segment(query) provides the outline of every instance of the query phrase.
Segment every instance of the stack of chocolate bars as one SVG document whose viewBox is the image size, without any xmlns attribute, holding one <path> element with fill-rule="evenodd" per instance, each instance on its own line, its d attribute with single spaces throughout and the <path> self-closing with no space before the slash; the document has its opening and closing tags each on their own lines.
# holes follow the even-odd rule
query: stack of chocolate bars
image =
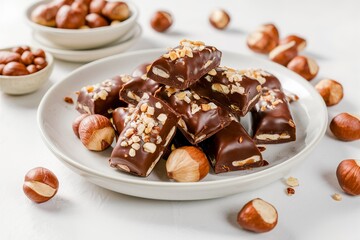
<svg viewBox="0 0 360 240">
<path fill-rule="evenodd" d="M 202 149 L 210 161 L 215 173 L 219 173 L 246 169 L 263 166 L 265 162 L 256 144 L 266 144 L 283 143 L 296 140 L 296 128 L 288 104 L 288 100 L 282 90 L 280 82 L 275 76 L 262 70 L 238 70 L 220 65 L 222 53 L 216 48 L 197 41 L 182 40 L 180 45 L 170 50 L 152 63 L 145 63 L 136 68 L 132 75 L 123 75 L 114 77 L 99 84 L 85 87 L 80 91 L 77 103 L 77 110 L 82 113 L 99 114 L 112 117 L 115 128 L 119 135 L 109 160 L 110 166 L 138 176 L 148 176 L 161 158 L 166 158 L 173 148 L 193 145 Z M 240 119 L 250 112 L 253 120 L 252 126 L 254 135 L 250 136 L 240 123 Z"/>
</svg>

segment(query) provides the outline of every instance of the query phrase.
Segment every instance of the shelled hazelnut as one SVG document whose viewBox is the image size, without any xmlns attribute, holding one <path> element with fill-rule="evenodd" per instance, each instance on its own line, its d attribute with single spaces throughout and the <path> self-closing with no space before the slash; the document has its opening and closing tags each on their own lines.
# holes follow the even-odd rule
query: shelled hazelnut
<svg viewBox="0 0 360 240">
<path fill-rule="evenodd" d="M 247 230 L 259 233 L 267 232 L 273 229 L 277 224 L 278 219 L 278 215 L 277 211 L 274 206 L 267 202 L 259 198 L 257 198 L 252 200 L 245 204 L 238 214 L 237 221 L 240 226 Z"/>
<path fill-rule="evenodd" d="M 57 192 L 59 187 L 59 183 L 57 178 L 55 174 L 51 171 L 45 168 L 41 167 L 37 167 L 29 171 L 25 176 L 25 180 L 23 186 L 23 190 L 27 197 L 31 200 L 37 203 L 42 203 L 47 201 L 54 197 Z"/>
<path fill-rule="evenodd" d="M 166 165 L 167 174 L 169 178 L 179 182 L 194 182 L 199 181 L 205 177 L 208 173 L 210 168 L 208 160 L 205 154 L 198 148 L 191 146 L 181 147 L 173 150 L 167 160 Z"/>
<path fill-rule="evenodd" d="M 337 104 L 342 100 L 343 96 L 343 89 L 342 85 L 338 82 L 334 80 L 328 79 L 323 79 L 314 86 L 324 100 L 326 105 L 328 106 L 332 106 Z"/>
<path fill-rule="evenodd" d="M 340 140 L 345 141 L 350 141 L 359 140 L 360 138 L 360 118 L 356 116 L 352 115 L 348 113 L 341 113 L 339 114 L 333 118 L 330 124 L 330 129 L 334 136 Z"/>
<path fill-rule="evenodd" d="M 167 30 L 173 24 L 173 20 L 171 14 L 165 11 L 157 11 L 152 17 L 150 23 L 153 29 L 158 32 L 163 32 Z"/>
<path fill-rule="evenodd" d="M 318 73 L 319 69 L 317 62 L 313 59 L 309 57 L 305 56 L 296 56 L 287 64 L 287 68 L 297 73 L 304 78 L 309 81 L 313 79 Z M 294 41 L 293 41 L 289 43 L 295 43 Z M 296 48 L 296 43 L 295 45 Z"/>
<path fill-rule="evenodd" d="M 305 49 L 307 43 L 305 39 L 297 35 L 290 35 L 286 37 L 285 38 L 280 40 L 280 45 L 286 44 L 290 42 L 295 41 L 295 46 L 297 47 L 297 51 L 299 52 Z"/>
<path fill-rule="evenodd" d="M 286 66 L 291 60 L 297 56 L 298 52 L 294 41 L 291 42 L 283 45 L 280 45 L 273 49 L 269 54 L 269 59 L 284 66 Z"/>
<path fill-rule="evenodd" d="M 351 159 L 347 159 L 342 161 L 341 161 L 337 168 L 336 173 L 339 184 L 344 191 L 348 194 L 353 195 L 355 196 L 360 195 L 360 161 L 358 160 Z"/>
<path fill-rule="evenodd" d="M 257 28 L 256 32 L 264 32 L 268 34 L 276 43 L 277 45 L 279 42 L 279 31 L 275 24 L 269 23 L 265 24 L 264 24 Z"/>
<path fill-rule="evenodd" d="M 221 9 L 217 9 L 213 11 L 212 11 L 209 17 L 209 21 L 212 26 L 217 29 L 222 30 L 226 28 L 230 22 L 231 19 L 229 15 L 225 10 Z"/>
<path fill-rule="evenodd" d="M 272 50 L 277 46 L 277 42 L 276 39 L 272 38 L 268 33 L 259 31 L 255 31 L 257 32 L 250 33 L 247 38 L 247 44 L 250 49 L 256 52 L 261 53 L 268 53 Z"/>
</svg>

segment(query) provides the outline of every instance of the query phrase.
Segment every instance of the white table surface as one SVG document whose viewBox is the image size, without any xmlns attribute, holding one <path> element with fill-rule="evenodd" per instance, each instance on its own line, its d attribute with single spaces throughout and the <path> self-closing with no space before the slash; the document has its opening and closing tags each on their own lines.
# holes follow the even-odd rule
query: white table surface
<svg viewBox="0 0 360 240">
<path fill-rule="evenodd" d="M 37 107 L 44 93 L 55 83 L 60 81 L 69 73 L 81 65 L 55 60 L 55 67 L 48 84 L 35 93 L 23 96 L 10 96 L 0 92 L 0 239 L 35 239 L 39 240 L 68 239 L 237 239 L 360 239 L 360 211 L 359 198 L 342 194 L 344 200 L 337 202 L 330 197 L 335 192 L 342 193 L 335 176 L 336 167 L 341 160 L 349 158 L 360 158 L 360 142 L 340 142 L 327 133 L 319 145 L 301 165 L 289 173 L 301 181 L 295 195 L 290 197 L 284 193 L 285 185 L 281 179 L 259 189 L 223 198 L 203 201 L 160 201 L 135 198 L 106 190 L 90 183 L 67 168 L 49 151 L 41 139 L 36 120 Z M 321 78 L 333 78 L 342 83 L 345 90 L 344 99 L 337 105 L 328 109 L 330 118 L 341 111 L 360 115 L 359 97 L 360 83 L 360 13 L 360 2 L 356 0 L 335 1 L 321 0 L 316 1 L 310 0 L 296 1 L 282 0 L 264 1 L 256 0 L 228 1 L 186 0 L 136 0 L 140 13 L 139 21 L 143 29 L 143 36 L 131 50 L 173 46 L 182 38 L 202 40 L 223 50 L 254 54 L 246 47 L 245 40 L 247 33 L 263 23 L 272 21 L 278 25 L 282 36 L 295 32 L 307 38 L 309 44 L 304 54 L 314 57 L 320 65 L 320 73 L 311 83 L 315 85 Z M 0 0 L 0 47 L 31 43 L 31 32 L 23 20 L 23 12 L 30 0 Z M 279 215 L 278 225 L 273 231 L 263 234 L 255 234 L 241 229 L 236 222 L 236 214 L 246 202 L 257 197 L 269 201 L 277 208 Z M 56 196 L 49 202 L 38 205 L 29 201 L 22 191 L 23 177 L 28 170 L 38 166 L 49 168 L 58 176 L 60 187 Z M 149 26 L 149 17 L 157 9 L 167 9 L 175 16 L 175 23 L 170 31 L 164 34 L 155 33 Z M 214 30 L 208 23 L 208 13 L 217 6 L 227 9 L 232 17 L 231 26 L 225 31 Z"/>
</svg>

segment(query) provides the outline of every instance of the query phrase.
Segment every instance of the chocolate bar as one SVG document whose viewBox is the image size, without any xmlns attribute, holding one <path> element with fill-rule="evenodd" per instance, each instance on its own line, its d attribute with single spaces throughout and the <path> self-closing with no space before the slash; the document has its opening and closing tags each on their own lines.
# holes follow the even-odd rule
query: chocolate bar
<svg viewBox="0 0 360 240">
<path fill-rule="evenodd" d="M 136 107 L 131 116 L 125 119 L 125 127 L 121 133 L 115 147 L 112 152 L 109 162 L 110 166 L 129 173 L 143 177 L 148 176 L 163 154 L 164 150 L 171 141 L 176 131 L 176 127 L 179 117 L 166 103 L 150 95 L 144 94 L 143 98 Z"/>
<path fill-rule="evenodd" d="M 211 70 L 196 83 L 189 88 L 202 97 L 206 97 L 228 109 L 230 111 L 239 116 L 245 116 L 248 111 L 254 106 L 259 99 L 262 87 L 260 82 L 256 79 L 248 77 L 239 71 L 226 67 L 218 67 Z"/>
<path fill-rule="evenodd" d="M 110 117 L 113 110 L 118 107 L 122 106 L 126 106 L 127 104 L 119 99 L 119 92 L 122 86 L 127 82 L 132 79 L 131 76 L 125 75 L 117 76 L 110 79 L 108 79 L 100 83 L 93 85 L 83 87 L 79 92 L 76 105 L 76 109 L 81 113 L 96 114 L 100 114 L 105 116 Z"/>
<path fill-rule="evenodd" d="M 291 114 L 286 96 L 281 90 L 277 89 L 269 89 L 264 91 L 263 92 L 259 101 L 256 105 L 252 110 L 253 124 L 253 130 L 254 134 L 253 139 L 258 144 L 268 144 L 283 143 L 297 140 L 296 139 L 296 127 Z"/>
<path fill-rule="evenodd" d="M 208 138 L 231 123 L 231 116 L 228 111 L 209 100 L 201 97 L 191 90 L 180 90 L 167 86 L 165 86 L 156 92 L 156 96 L 162 99 L 169 104 L 169 106 L 177 112 L 181 117 L 178 123 L 179 128 L 191 144 L 196 144 Z"/>
<path fill-rule="evenodd" d="M 157 89 L 158 89 L 163 85 L 149 78 L 144 74 L 143 75 L 139 77 L 135 77 L 130 81 L 125 84 L 124 85 L 120 91 L 119 95 L 120 99 L 130 104 L 132 104 L 136 105 L 140 100 L 143 94 L 146 93 L 149 95 L 153 95 Z M 141 72 L 136 73 L 137 74 Z"/>
<path fill-rule="evenodd" d="M 135 107 L 129 106 L 127 107 L 119 107 L 115 109 L 112 113 L 113 124 L 118 133 L 121 133 L 125 126 L 126 119 L 129 118 L 134 111 L 135 109 Z"/>
<path fill-rule="evenodd" d="M 221 52 L 212 46 L 206 46 L 203 42 L 184 40 L 182 40 L 179 46 L 169 51 L 153 62 L 146 76 L 159 83 L 179 89 L 184 90 L 194 83 L 202 76 L 220 64 L 221 56 Z"/>
<path fill-rule="evenodd" d="M 215 173 L 219 173 L 240 170 L 263 166 L 263 159 L 261 154 L 254 142 L 239 122 L 232 121 L 229 125 L 208 139 L 199 144 L 207 155 L 214 169 Z"/>
<path fill-rule="evenodd" d="M 261 69 L 246 69 L 244 70 L 239 70 L 241 71 L 239 72 L 248 77 L 258 80 L 259 82 L 262 86 L 262 88 L 267 89 L 278 89 L 282 90 L 282 87 L 280 82 L 278 78 L 272 74 L 268 72 Z"/>
</svg>

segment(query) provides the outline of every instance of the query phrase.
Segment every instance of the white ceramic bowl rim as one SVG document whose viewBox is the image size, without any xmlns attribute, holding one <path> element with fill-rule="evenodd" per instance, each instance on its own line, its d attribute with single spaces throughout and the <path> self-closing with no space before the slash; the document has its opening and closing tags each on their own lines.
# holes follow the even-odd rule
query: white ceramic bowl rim
<svg viewBox="0 0 360 240">
<path fill-rule="evenodd" d="M 67 33 L 71 34 L 76 33 L 80 34 L 93 33 L 101 33 L 101 32 L 109 30 L 109 28 L 121 28 L 129 24 L 130 24 L 138 18 L 138 10 L 136 6 L 132 3 L 127 1 L 126 3 L 127 3 L 130 9 L 131 13 L 130 17 L 127 19 L 114 25 L 95 28 L 81 29 L 67 29 L 51 27 L 46 26 L 33 22 L 30 17 L 31 15 L 32 10 L 37 6 L 45 3 L 50 1 L 41 1 L 39 2 L 33 3 L 26 8 L 25 12 L 26 20 L 29 24 L 42 31 L 46 31 L 56 33 L 62 33 L 67 34 Z"/>
<path fill-rule="evenodd" d="M 215 186 L 219 184 L 221 185 L 228 182 L 243 181 L 241 182 L 251 181 L 259 177 L 263 177 L 270 174 L 277 169 L 284 169 L 285 166 L 299 159 L 299 156 L 310 152 L 321 140 L 325 133 L 327 126 L 327 109 L 320 96 L 309 82 L 294 73 L 289 73 L 295 81 L 302 81 L 305 88 L 321 103 L 321 108 L 317 110 L 319 115 L 324 117 L 324 121 L 319 131 L 317 136 L 307 143 L 307 146 L 292 157 L 281 163 L 258 172 L 250 173 L 246 175 L 213 181 L 195 182 L 187 183 L 189 182 L 168 182 L 146 181 L 142 178 L 138 180 L 136 179 L 131 179 L 124 177 L 120 174 L 115 177 L 100 173 L 69 158 L 56 148 L 47 138 L 46 132 L 44 130 L 41 119 L 44 112 L 45 101 L 41 101 L 38 110 L 37 119 L 40 129 L 42 138 L 55 155 L 59 157 L 67 163 L 80 170 L 99 177 L 128 183 L 146 185 L 156 187 L 166 187 L 173 188 L 175 183 L 177 188 L 193 186 L 201 187 L 202 186 Z M 76 73 L 103 61 L 109 61 L 120 56 L 125 57 L 129 55 L 158 52 L 164 51 L 164 49 L 152 49 L 150 50 L 143 50 L 132 52 L 124 53 L 101 59 L 95 61 L 82 66 L 77 69 L 66 76 L 65 79 Z M 62 83 L 60 81 L 50 88 L 43 98 L 45 99 L 55 91 L 57 86 Z M 260 59 L 253 56 L 241 54 L 252 59 L 256 59 L 256 61 L 267 62 L 266 60 Z M 283 68 L 280 65 L 273 63 L 275 68 Z"/>
</svg>

